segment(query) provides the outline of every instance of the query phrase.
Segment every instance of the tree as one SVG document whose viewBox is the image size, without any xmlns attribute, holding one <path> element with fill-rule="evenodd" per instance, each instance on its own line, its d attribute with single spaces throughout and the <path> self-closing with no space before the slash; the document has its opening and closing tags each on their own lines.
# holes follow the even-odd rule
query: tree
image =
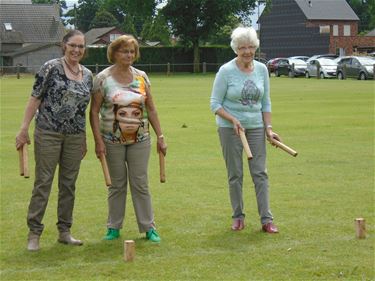
<svg viewBox="0 0 375 281">
<path fill-rule="evenodd" d="M 375 28 L 375 0 L 347 0 L 348 3 L 359 18 L 360 20 L 358 28 L 359 33 L 365 33 Z"/>
<path fill-rule="evenodd" d="M 147 20 L 145 22 L 142 29 L 141 36 L 143 40 L 155 41 L 159 41 L 164 45 L 169 45 L 170 43 L 170 32 L 165 18 L 162 14 L 158 14 L 155 18 L 151 18 L 151 17 Z"/>
<path fill-rule="evenodd" d="M 133 35 L 136 39 L 137 37 L 137 33 L 134 25 L 133 18 L 130 16 L 126 16 L 122 26 L 122 29 L 125 33 Z"/>
<path fill-rule="evenodd" d="M 93 20 L 90 25 L 90 29 L 94 28 L 107 27 L 118 26 L 119 24 L 117 20 L 112 14 L 107 11 L 103 10 L 101 10 L 97 12 Z"/>
<path fill-rule="evenodd" d="M 194 72 L 199 72 L 199 46 L 200 42 L 207 39 L 209 35 L 219 30 L 221 26 L 226 25 L 230 19 L 229 15 L 236 15 L 242 19 L 246 19 L 252 12 L 256 5 L 257 0 L 222 0 L 218 1 L 214 0 L 168 0 L 166 5 L 162 9 L 161 11 L 170 23 L 174 34 L 180 38 L 184 44 L 188 46 L 191 45 L 194 51 Z"/>
<path fill-rule="evenodd" d="M 161 2 L 160 0 L 144 0 L 140 1 L 128 0 L 104 0 L 103 7 L 105 9 L 115 16 L 120 23 L 127 22 L 126 25 L 132 22 L 136 31 L 133 35 L 138 35 L 141 33 L 144 24 L 147 19 L 154 16 L 156 12 L 156 8 L 157 4 Z M 127 32 L 127 30 L 124 31 Z"/>
<path fill-rule="evenodd" d="M 86 32 L 90 29 L 90 25 L 94 18 L 97 12 L 101 9 L 103 1 L 104 0 L 78 0 L 78 6 L 74 5 L 74 8 L 68 11 L 65 15 L 69 17 L 68 23 L 69 23 L 75 26 L 75 28 L 81 30 L 82 32 Z"/>
</svg>

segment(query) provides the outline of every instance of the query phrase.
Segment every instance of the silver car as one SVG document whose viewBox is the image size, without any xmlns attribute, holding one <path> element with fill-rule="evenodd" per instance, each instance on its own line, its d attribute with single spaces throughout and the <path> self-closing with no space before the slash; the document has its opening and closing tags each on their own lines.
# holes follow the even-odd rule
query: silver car
<svg viewBox="0 0 375 281">
<path fill-rule="evenodd" d="M 335 60 L 327 58 L 317 58 L 319 59 L 314 59 L 310 60 L 307 64 L 307 67 L 305 73 L 306 78 L 315 77 L 319 75 L 319 77 L 323 79 L 326 78 L 332 78 L 336 77 L 337 64 L 337 60 Z M 319 71 L 318 73 L 318 69 L 319 67 Z"/>
</svg>

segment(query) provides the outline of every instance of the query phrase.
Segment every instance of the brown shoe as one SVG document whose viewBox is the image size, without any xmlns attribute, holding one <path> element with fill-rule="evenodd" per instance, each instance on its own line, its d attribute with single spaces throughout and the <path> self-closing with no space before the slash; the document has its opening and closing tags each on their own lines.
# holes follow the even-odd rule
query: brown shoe
<svg viewBox="0 0 375 281">
<path fill-rule="evenodd" d="M 271 222 L 268 223 L 263 225 L 262 228 L 263 231 L 271 234 L 276 233 L 278 233 L 279 232 L 277 226 L 275 225 Z"/>
<path fill-rule="evenodd" d="M 244 229 L 245 228 L 244 219 L 242 218 L 237 218 L 233 219 L 233 222 L 231 228 L 234 231 L 239 231 Z"/>
<path fill-rule="evenodd" d="M 28 240 L 27 249 L 30 251 L 38 251 L 40 249 L 39 242 L 40 236 L 31 232 L 29 232 L 28 236 Z"/>
<path fill-rule="evenodd" d="M 65 244 L 79 246 L 83 245 L 83 242 L 72 237 L 70 233 L 71 232 L 60 232 L 58 240 L 58 242 Z"/>
</svg>

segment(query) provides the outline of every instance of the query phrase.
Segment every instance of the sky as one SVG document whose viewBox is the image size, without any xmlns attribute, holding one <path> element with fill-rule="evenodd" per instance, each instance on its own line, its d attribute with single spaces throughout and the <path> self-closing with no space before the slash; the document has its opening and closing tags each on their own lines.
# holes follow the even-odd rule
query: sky
<svg viewBox="0 0 375 281">
<path fill-rule="evenodd" d="M 258 9 L 255 9 L 254 14 L 250 17 L 252 24 L 252 25 L 257 31 L 258 27 L 258 26 L 256 22 L 258 18 Z M 74 6 L 74 4 L 78 4 L 78 0 L 66 0 L 66 2 L 68 9 L 72 9 Z M 264 8 L 264 5 L 261 5 L 259 9 L 259 13 L 261 14 Z"/>
</svg>

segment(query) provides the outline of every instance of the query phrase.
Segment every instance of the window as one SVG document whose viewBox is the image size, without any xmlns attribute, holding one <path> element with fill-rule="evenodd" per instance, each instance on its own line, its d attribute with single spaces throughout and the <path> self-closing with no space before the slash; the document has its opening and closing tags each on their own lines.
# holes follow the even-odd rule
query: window
<svg viewBox="0 0 375 281">
<path fill-rule="evenodd" d="M 10 23 L 4 23 L 5 30 L 7 31 L 11 31 L 12 29 L 12 24 Z"/>
<path fill-rule="evenodd" d="M 350 25 L 344 25 L 344 36 L 350 36 L 351 35 L 350 32 Z"/>
<path fill-rule="evenodd" d="M 110 42 L 114 41 L 116 39 L 120 36 L 122 35 L 120 34 L 110 34 Z"/>
<path fill-rule="evenodd" d="M 338 25 L 333 25 L 333 36 L 338 36 L 339 34 L 338 29 Z"/>
<path fill-rule="evenodd" d="M 330 26 L 328 25 L 321 25 L 320 27 L 319 25 L 321 35 L 323 33 L 330 33 Z"/>
</svg>

